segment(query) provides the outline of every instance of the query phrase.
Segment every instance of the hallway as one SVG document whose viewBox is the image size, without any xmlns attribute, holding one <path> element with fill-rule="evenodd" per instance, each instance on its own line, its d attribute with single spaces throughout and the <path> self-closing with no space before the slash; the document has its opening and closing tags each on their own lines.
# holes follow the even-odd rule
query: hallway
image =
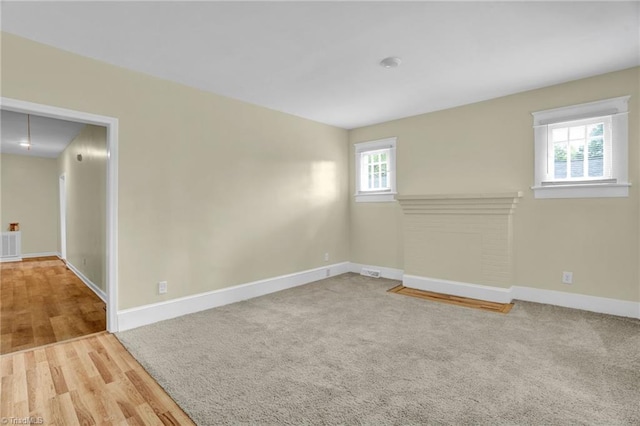
<svg viewBox="0 0 640 426">
<path fill-rule="evenodd" d="M 106 320 L 105 303 L 56 257 L 26 259 L 20 262 L 2 263 L 0 273 L 0 354 L 15 352 L 106 330 Z"/>
</svg>

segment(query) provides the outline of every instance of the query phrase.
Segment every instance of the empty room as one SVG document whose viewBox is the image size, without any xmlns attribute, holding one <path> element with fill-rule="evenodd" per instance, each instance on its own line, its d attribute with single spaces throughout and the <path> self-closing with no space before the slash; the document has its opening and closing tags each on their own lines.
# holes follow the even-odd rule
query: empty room
<svg viewBox="0 0 640 426">
<path fill-rule="evenodd" d="M 566 424 L 637 425 L 640 419 L 640 2 L 361 2 L 265 1 L 1 2 L 0 58 L 2 234 L 0 312 L 3 351 L 0 357 L 0 422 L 7 424 L 370 424 Z M 46 124 L 75 123 L 76 132 L 54 150 L 52 137 L 40 137 Z M 98 312 L 64 302 L 54 306 L 56 293 L 74 298 L 84 291 Z M 91 331 L 81 320 L 103 325 Z"/>
</svg>

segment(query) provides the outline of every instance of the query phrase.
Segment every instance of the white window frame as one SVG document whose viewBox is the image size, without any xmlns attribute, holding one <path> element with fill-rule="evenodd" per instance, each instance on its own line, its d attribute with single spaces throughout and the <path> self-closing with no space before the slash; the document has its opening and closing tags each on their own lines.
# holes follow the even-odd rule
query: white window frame
<svg viewBox="0 0 640 426">
<path fill-rule="evenodd" d="M 628 102 L 630 95 L 603 100 L 542 111 L 533 112 L 533 122 L 535 146 L 535 161 L 534 184 L 532 188 L 535 198 L 586 198 L 609 197 L 628 197 L 630 183 L 628 181 Z M 598 179 L 570 180 L 554 180 L 551 176 L 549 160 L 549 128 L 558 124 L 594 118 L 607 117 L 610 122 L 610 161 L 611 169 L 610 178 Z"/>
<path fill-rule="evenodd" d="M 396 137 L 358 143 L 354 144 L 355 150 L 355 202 L 391 202 L 395 201 L 396 189 Z M 387 172 L 390 185 L 390 189 L 381 191 L 363 191 L 361 188 L 361 175 L 362 171 L 361 154 L 382 149 L 388 149 L 389 154 L 389 158 L 388 162 L 389 168 Z"/>
</svg>

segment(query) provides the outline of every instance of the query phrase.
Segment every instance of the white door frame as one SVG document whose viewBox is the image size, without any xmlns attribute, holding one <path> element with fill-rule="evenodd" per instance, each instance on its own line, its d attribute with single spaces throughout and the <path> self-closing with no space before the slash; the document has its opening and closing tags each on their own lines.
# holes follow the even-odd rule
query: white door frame
<svg viewBox="0 0 640 426">
<path fill-rule="evenodd" d="M 117 295 L 118 291 L 118 209 L 118 119 L 99 115 L 41 104 L 34 103 L 16 99 L 0 97 L 0 108 L 9 111 L 31 114 L 35 114 L 46 117 L 73 121 L 106 127 L 107 131 L 107 185 L 106 214 L 106 262 L 107 330 L 111 332 L 118 331 L 117 317 L 118 305 Z"/>
<path fill-rule="evenodd" d="M 62 260 L 66 263 L 67 257 L 67 252 L 66 223 L 66 176 L 64 173 L 59 176 L 59 214 L 60 236 L 60 256 Z"/>
</svg>

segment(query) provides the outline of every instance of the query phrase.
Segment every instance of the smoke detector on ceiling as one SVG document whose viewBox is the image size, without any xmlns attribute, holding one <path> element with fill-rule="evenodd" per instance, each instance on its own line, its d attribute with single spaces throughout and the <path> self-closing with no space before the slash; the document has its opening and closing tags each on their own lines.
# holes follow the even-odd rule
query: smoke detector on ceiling
<svg viewBox="0 0 640 426">
<path fill-rule="evenodd" d="M 380 65 L 385 68 L 395 68 L 399 66 L 401 62 L 402 62 L 400 58 L 396 57 L 387 57 L 380 61 Z"/>
</svg>

